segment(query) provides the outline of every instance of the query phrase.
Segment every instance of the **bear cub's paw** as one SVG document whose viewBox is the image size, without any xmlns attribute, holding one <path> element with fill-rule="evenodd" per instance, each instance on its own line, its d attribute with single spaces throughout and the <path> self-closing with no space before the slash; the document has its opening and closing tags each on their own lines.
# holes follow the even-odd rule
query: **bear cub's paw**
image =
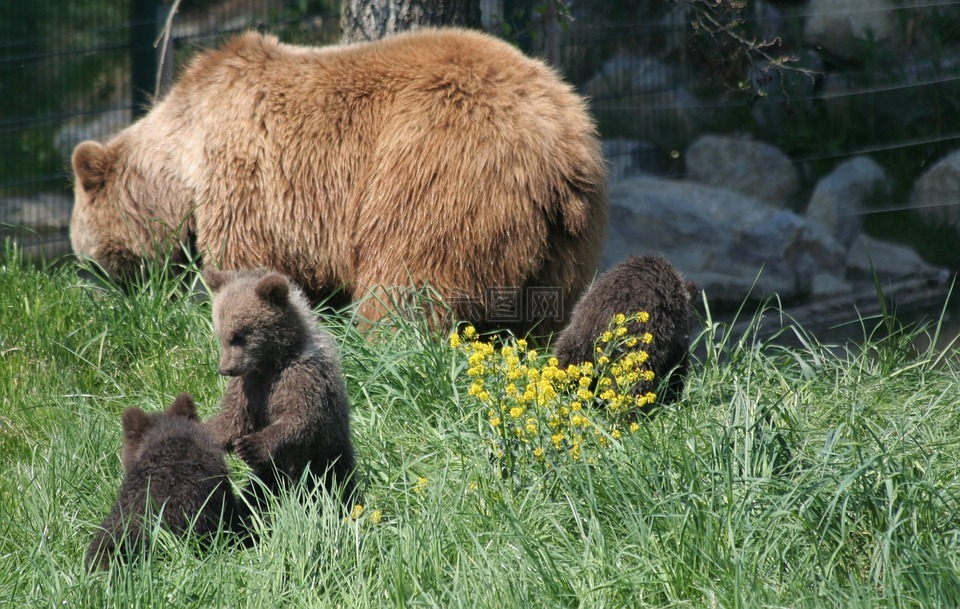
<svg viewBox="0 0 960 609">
<path fill-rule="evenodd" d="M 261 465 L 265 461 L 261 444 L 259 434 L 254 433 L 242 437 L 235 441 L 233 447 L 234 453 L 248 465 L 254 467 Z"/>
</svg>

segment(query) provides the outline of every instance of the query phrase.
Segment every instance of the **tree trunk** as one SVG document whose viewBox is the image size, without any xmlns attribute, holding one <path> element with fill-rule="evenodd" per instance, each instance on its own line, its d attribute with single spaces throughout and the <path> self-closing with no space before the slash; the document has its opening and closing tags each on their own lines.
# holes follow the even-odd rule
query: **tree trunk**
<svg viewBox="0 0 960 609">
<path fill-rule="evenodd" d="M 479 0 L 343 0 L 341 15 L 342 42 L 346 43 L 359 41 L 379 39 L 388 34 L 409 30 L 424 26 L 459 26 L 473 28 L 481 28 Z"/>
</svg>

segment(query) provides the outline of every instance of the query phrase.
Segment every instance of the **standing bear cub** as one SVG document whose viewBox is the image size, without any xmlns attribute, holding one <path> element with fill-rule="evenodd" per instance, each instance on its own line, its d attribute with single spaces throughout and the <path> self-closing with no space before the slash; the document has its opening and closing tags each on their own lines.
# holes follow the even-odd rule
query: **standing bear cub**
<svg viewBox="0 0 960 609">
<path fill-rule="evenodd" d="M 213 324 L 223 350 L 218 372 L 231 378 L 222 399 L 220 412 L 204 423 L 221 447 L 232 450 L 251 467 L 258 481 L 251 485 L 250 498 L 254 507 L 262 508 L 264 490 L 275 493 L 287 482 L 296 481 L 307 471 L 329 491 L 342 490 L 342 500 L 348 504 L 353 500 L 355 459 L 350 433 L 348 398 L 335 347 L 330 337 L 319 329 L 304 294 L 284 276 L 262 269 L 238 271 L 220 271 L 208 269 L 203 276 L 213 295 Z"/>
<path fill-rule="evenodd" d="M 594 360 L 595 346 L 602 333 L 607 330 L 614 316 L 621 313 L 630 316 L 643 310 L 651 316 L 645 324 L 634 321 L 627 325 L 628 334 L 635 336 L 649 332 L 654 340 L 643 348 L 649 356 L 647 366 L 654 374 L 654 381 L 640 381 L 632 389 L 633 394 L 639 396 L 656 390 L 659 385 L 664 391 L 656 401 L 662 404 L 674 402 L 681 398 L 686 378 L 690 336 L 694 314 L 692 301 L 698 290 L 695 284 L 686 280 L 671 263 L 659 256 L 632 256 L 599 276 L 575 306 L 569 324 L 559 335 L 553 349 L 562 367 Z M 622 355 L 624 348 L 612 357 Z"/>
<path fill-rule="evenodd" d="M 193 398 L 188 394 L 180 394 L 164 412 L 148 414 L 138 408 L 127 408 L 121 417 L 124 436 L 122 463 L 125 474 L 116 503 L 96 534 L 87 551 L 85 564 L 92 569 L 106 569 L 113 559 L 147 550 L 150 523 L 147 517 L 161 515 L 166 527 L 179 536 L 190 530 L 202 537 L 211 537 L 225 525 L 227 530 L 235 530 L 237 516 L 236 501 L 230 486 L 228 468 L 222 450 L 199 422 Z"/>
<path fill-rule="evenodd" d="M 73 152 L 75 204 L 69 227 L 74 252 L 93 259 L 118 278 L 137 274 L 143 261 L 176 254 L 192 243 L 205 264 L 222 269 L 268 268 L 292 277 L 314 304 L 335 292 L 360 304 L 360 317 L 376 320 L 394 307 L 405 288 L 429 285 L 451 306 L 454 317 L 482 326 L 497 318 L 497 287 L 518 294 L 511 329 L 521 335 L 544 316 L 525 299 L 538 288 L 559 289 L 563 302 L 574 302 L 596 272 L 603 243 L 607 211 L 605 168 L 595 127 L 584 100 L 549 67 L 488 34 L 460 29 L 425 29 L 362 43 L 315 48 L 282 44 L 274 37 L 249 32 L 194 58 L 165 97 L 147 115 L 105 143 L 82 141 Z M 565 320 L 549 318 L 537 329 L 549 334 Z"/>
</svg>

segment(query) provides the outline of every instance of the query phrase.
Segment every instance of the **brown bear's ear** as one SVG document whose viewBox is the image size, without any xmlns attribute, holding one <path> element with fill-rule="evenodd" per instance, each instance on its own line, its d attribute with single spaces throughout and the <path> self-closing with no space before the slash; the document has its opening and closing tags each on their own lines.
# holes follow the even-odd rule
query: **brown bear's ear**
<svg viewBox="0 0 960 609">
<path fill-rule="evenodd" d="M 170 416 L 175 416 L 185 418 L 192 420 L 199 420 L 197 414 L 195 402 L 192 396 L 187 393 L 180 393 L 175 400 L 167 409 L 166 414 Z"/>
<path fill-rule="evenodd" d="M 695 300 L 699 295 L 700 290 L 698 286 L 694 282 L 690 281 L 686 281 L 684 285 L 686 291 L 691 301 Z"/>
<path fill-rule="evenodd" d="M 270 273 L 259 280 L 255 289 L 257 295 L 263 300 L 278 305 L 282 305 L 288 301 L 289 285 L 284 277 L 276 273 Z"/>
<path fill-rule="evenodd" d="M 138 442 L 145 432 L 152 426 L 152 422 L 150 418 L 142 409 L 135 407 L 131 407 L 124 410 L 122 416 L 122 426 L 124 433 L 125 441 L 130 442 Z"/>
<path fill-rule="evenodd" d="M 226 284 L 230 276 L 228 272 L 223 271 L 219 271 L 213 268 L 208 268 L 203 271 L 203 279 L 212 292 L 216 292 Z"/>
<path fill-rule="evenodd" d="M 115 154 L 109 149 L 96 141 L 84 141 L 77 145 L 72 156 L 72 164 L 75 175 L 85 192 L 94 192 L 99 190 L 106 184 L 108 175 L 114 165 L 116 158 Z"/>
</svg>

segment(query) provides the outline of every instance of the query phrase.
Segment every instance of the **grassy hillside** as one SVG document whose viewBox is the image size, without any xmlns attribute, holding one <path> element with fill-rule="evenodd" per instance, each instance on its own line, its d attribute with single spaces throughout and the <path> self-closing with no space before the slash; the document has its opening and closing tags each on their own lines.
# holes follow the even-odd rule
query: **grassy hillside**
<svg viewBox="0 0 960 609">
<path fill-rule="evenodd" d="M 159 550 L 149 560 L 90 576 L 80 564 L 87 545 L 115 496 L 121 478 L 119 414 L 128 405 L 160 410 L 180 391 L 193 392 L 204 417 L 213 413 L 226 382 L 216 374 L 218 351 L 211 332 L 209 303 L 199 297 L 178 297 L 177 285 L 159 279 L 129 295 L 78 280 L 72 265 L 41 273 L 8 254 L 0 275 L 0 607 L 592 607 L 954 607 L 960 602 L 960 365 L 954 355 L 914 351 L 911 333 L 895 332 L 838 355 L 810 340 L 799 350 L 724 338 L 724 328 L 706 319 L 683 403 L 577 456 L 559 452 L 551 467 L 521 455 L 508 469 L 498 457 L 490 410 L 473 391 L 468 354 L 408 321 L 372 341 L 358 334 L 345 317 L 325 323 L 340 346 L 353 408 L 354 437 L 362 465 L 364 508 L 347 519 L 327 501 L 281 497 L 261 529 L 263 541 L 251 549 L 238 549 L 226 538 L 200 553 L 193 542 L 157 534 Z M 244 484 L 244 471 L 233 457 L 237 484 Z"/>
</svg>

